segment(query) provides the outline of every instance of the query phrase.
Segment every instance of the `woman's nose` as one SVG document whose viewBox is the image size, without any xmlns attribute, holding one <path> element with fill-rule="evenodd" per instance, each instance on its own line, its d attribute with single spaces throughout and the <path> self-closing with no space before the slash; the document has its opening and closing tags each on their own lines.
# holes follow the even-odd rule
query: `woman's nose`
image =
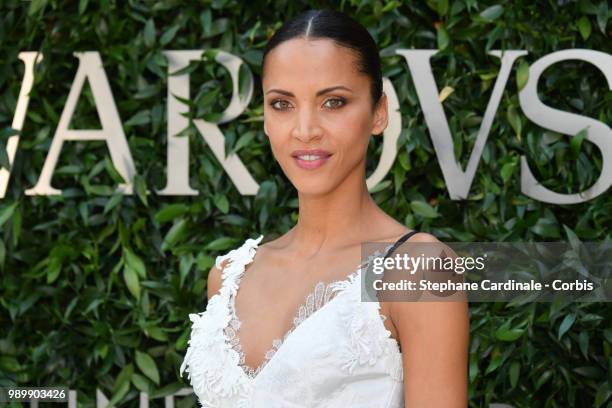
<svg viewBox="0 0 612 408">
<path fill-rule="evenodd" d="M 319 123 L 318 115 L 315 109 L 307 108 L 301 108 L 296 116 L 296 122 L 293 131 L 293 137 L 305 143 L 307 143 L 314 139 L 322 137 L 322 130 Z"/>
</svg>

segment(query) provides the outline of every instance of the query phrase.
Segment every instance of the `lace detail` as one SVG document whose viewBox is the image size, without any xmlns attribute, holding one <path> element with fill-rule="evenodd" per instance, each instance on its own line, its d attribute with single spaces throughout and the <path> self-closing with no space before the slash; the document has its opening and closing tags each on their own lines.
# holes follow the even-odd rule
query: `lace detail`
<svg viewBox="0 0 612 408">
<path fill-rule="evenodd" d="M 368 257 L 366 261 L 357 266 L 356 270 L 344 279 L 334 281 L 327 283 L 320 281 L 316 284 L 313 290 L 306 296 L 305 300 L 299 307 L 293 319 L 292 327 L 284 334 L 282 338 L 273 339 L 271 348 L 265 353 L 263 361 L 256 367 L 252 367 L 245 363 L 246 357 L 241 345 L 238 333 L 241 323 L 235 308 L 235 296 L 237 291 L 237 287 L 242 277 L 242 273 L 236 277 L 234 296 L 229 300 L 228 307 L 231 317 L 228 324 L 224 329 L 224 333 L 230 346 L 239 355 L 238 365 L 250 379 L 254 379 L 269 362 L 277 351 L 285 341 L 295 330 L 300 324 L 330 301 L 337 294 L 351 285 L 352 285 L 362 268 L 367 267 L 374 257 L 380 256 L 383 252 L 377 250 Z M 384 251 L 388 251 L 393 245 L 387 245 Z M 387 317 L 379 314 L 383 322 Z"/>
<path fill-rule="evenodd" d="M 246 364 L 245 360 L 246 356 L 242 349 L 237 333 L 241 323 L 236 313 L 235 308 L 231 308 L 232 317 L 228 325 L 224 330 L 226 336 L 230 345 L 239 355 L 239 360 L 238 364 L 244 371 L 246 375 L 252 379 L 256 377 L 263 368 L 271 359 L 279 348 L 294 330 L 304 321 L 315 312 L 330 301 L 334 294 L 332 288 L 336 281 L 326 284 L 322 281 L 319 281 L 311 292 L 305 297 L 305 301 L 300 305 L 293 319 L 292 327 L 286 332 L 282 338 L 277 338 L 272 341 L 272 346 L 265 354 L 263 361 L 256 367 L 252 367 Z"/>
<path fill-rule="evenodd" d="M 352 281 L 358 279 L 358 275 L 352 275 L 349 281 L 338 286 L 337 290 L 341 291 L 339 304 L 337 305 L 338 313 L 348 335 L 349 341 L 343 344 L 338 352 L 343 362 L 342 369 L 351 374 L 360 366 L 368 365 L 373 366 L 383 355 L 386 360 L 385 364 L 390 375 L 394 379 L 400 381 L 402 377 L 400 360 L 398 369 L 398 352 L 398 342 L 391 337 L 391 333 L 384 325 L 384 321 L 387 317 L 380 314 L 380 302 L 360 302 L 361 291 L 357 285 L 352 285 Z"/>
</svg>

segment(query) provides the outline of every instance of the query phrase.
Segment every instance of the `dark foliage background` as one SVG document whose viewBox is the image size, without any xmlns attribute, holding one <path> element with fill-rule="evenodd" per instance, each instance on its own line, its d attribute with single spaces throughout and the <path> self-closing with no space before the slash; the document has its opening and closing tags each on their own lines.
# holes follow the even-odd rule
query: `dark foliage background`
<svg viewBox="0 0 612 408">
<path fill-rule="evenodd" d="M 612 198 L 609 192 L 580 205 L 549 205 L 520 194 L 519 157 L 526 154 L 536 177 L 548 188 L 565 193 L 581 191 L 594 182 L 601 171 L 602 155 L 593 144 L 536 127 L 521 114 L 517 91 L 524 81 L 529 63 L 560 49 L 583 48 L 611 52 L 608 1 L 528 1 L 498 2 L 471 0 L 413 2 L 362 0 L 334 2 L 316 1 L 101 1 L 3 0 L 0 4 L 0 161 L 7 168 L 5 149 L 23 73 L 19 51 L 43 52 L 7 193 L 0 206 L 0 385 L 66 385 L 78 391 L 78 404 L 94 405 L 97 386 L 118 405 L 137 406 L 139 390 L 161 398 L 187 385 L 177 376 L 189 333 L 188 313 L 206 308 L 206 274 L 216 257 L 260 232 L 272 237 L 291 228 L 298 214 L 295 192 L 272 157 L 261 124 L 263 107 L 259 82 L 248 110 L 233 122 L 221 126 L 228 150 L 236 151 L 262 187 L 256 197 L 240 195 L 193 126 L 185 132 L 191 143 L 190 183 L 201 195 L 172 197 L 154 194 L 166 184 L 166 130 L 167 66 L 162 49 L 221 49 L 242 57 L 258 80 L 263 46 L 271 34 L 288 18 L 307 8 L 330 7 L 344 10 L 368 27 L 381 49 L 385 75 L 393 82 L 400 100 L 403 123 L 397 160 L 387 178 L 372 191 L 381 208 L 407 225 L 451 241 L 549 241 L 573 239 L 592 241 L 611 239 Z M 498 401 L 518 407 L 610 407 L 612 390 L 612 315 L 609 303 L 535 303 L 513 308 L 504 303 L 471 304 L 470 407 L 484 407 Z M 52 184 L 64 190 L 63 196 L 33 197 L 23 194 L 36 183 L 77 69 L 74 51 L 100 52 L 138 172 L 135 196 L 112 194 L 119 181 L 104 142 L 66 142 Z M 440 48 L 431 61 L 438 86 L 455 89 L 443 102 L 455 141 L 455 152 L 465 167 L 499 68 L 499 60 L 486 54 L 490 49 L 523 49 L 530 52 L 514 66 L 467 201 L 450 201 L 406 63 L 393 52 L 398 48 Z M 539 81 L 540 98 L 548 105 L 611 123 L 612 97 L 602 73 L 585 62 L 569 61 L 550 67 Z M 205 117 L 224 110 L 232 93 L 230 75 L 220 66 L 204 60 L 191 66 L 192 117 Z M 101 128 L 89 86 L 85 85 L 71 128 Z M 373 170 L 382 145 L 373 137 L 369 152 L 368 172 Z M 192 406 L 196 401 L 191 396 L 177 399 L 179 407 Z"/>
</svg>

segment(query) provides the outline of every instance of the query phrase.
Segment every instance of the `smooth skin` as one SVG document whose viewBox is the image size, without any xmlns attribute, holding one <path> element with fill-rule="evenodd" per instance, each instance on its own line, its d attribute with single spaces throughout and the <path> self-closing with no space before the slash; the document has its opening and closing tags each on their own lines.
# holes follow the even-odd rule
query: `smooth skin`
<svg viewBox="0 0 612 408">
<path fill-rule="evenodd" d="M 239 338 L 248 366 L 255 367 L 261 364 L 274 339 L 280 337 L 288 331 L 297 308 L 319 279 L 328 282 L 344 278 L 361 262 L 361 242 L 392 243 L 410 230 L 380 209 L 367 191 L 365 169 L 368 140 L 373 135 L 381 135 L 388 123 L 387 99 L 384 94 L 377 105 L 373 106 L 370 91 L 370 78 L 356 70 L 357 61 L 354 52 L 329 40 L 300 38 L 283 42 L 267 55 L 262 83 L 264 95 L 264 129 L 276 160 L 297 191 L 299 202 L 299 216 L 296 225 L 283 236 L 259 246 L 253 262 L 248 265 L 236 297 L 236 311 L 242 323 Z M 469 323 L 467 302 L 381 302 L 381 314 L 388 316 L 384 323 L 402 350 L 405 405 L 412 408 L 467 408 L 467 386 Z M 291 153 L 297 149 L 324 149 L 333 154 L 321 168 L 308 170 L 298 167 Z M 221 271 L 213 267 L 208 274 L 208 299 L 216 294 L 221 285 Z M 419 232 L 410 238 L 409 242 L 440 243 L 434 235 Z"/>
</svg>

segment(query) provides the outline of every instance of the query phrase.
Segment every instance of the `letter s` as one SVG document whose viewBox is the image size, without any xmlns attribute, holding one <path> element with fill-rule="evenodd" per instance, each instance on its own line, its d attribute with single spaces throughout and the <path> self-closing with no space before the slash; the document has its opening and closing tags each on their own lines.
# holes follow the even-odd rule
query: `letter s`
<svg viewBox="0 0 612 408">
<path fill-rule="evenodd" d="M 543 127 L 563 134 L 574 135 L 584 128 L 588 127 L 586 139 L 597 145 L 602 154 L 602 170 L 600 176 L 592 186 L 583 192 L 572 194 L 560 194 L 543 187 L 535 178 L 530 170 L 525 156 L 521 156 L 521 191 L 525 194 L 540 201 L 557 204 L 573 204 L 588 201 L 605 192 L 612 184 L 612 130 L 608 125 L 591 118 L 563 111 L 546 106 L 538 99 L 537 90 L 538 79 L 545 69 L 557 62 L 573 59 L 586 61 L 595 65 L 605 76 L 608 84 L 608 88 L 612 90 L 612 55 L 600 51 L 583 49 L 569 49 L 551 53 L 539 59 L 530 66 L 528 82 L 519 93 L 519 100 L 522 110 L 529 120 Z"/>
</svg>

